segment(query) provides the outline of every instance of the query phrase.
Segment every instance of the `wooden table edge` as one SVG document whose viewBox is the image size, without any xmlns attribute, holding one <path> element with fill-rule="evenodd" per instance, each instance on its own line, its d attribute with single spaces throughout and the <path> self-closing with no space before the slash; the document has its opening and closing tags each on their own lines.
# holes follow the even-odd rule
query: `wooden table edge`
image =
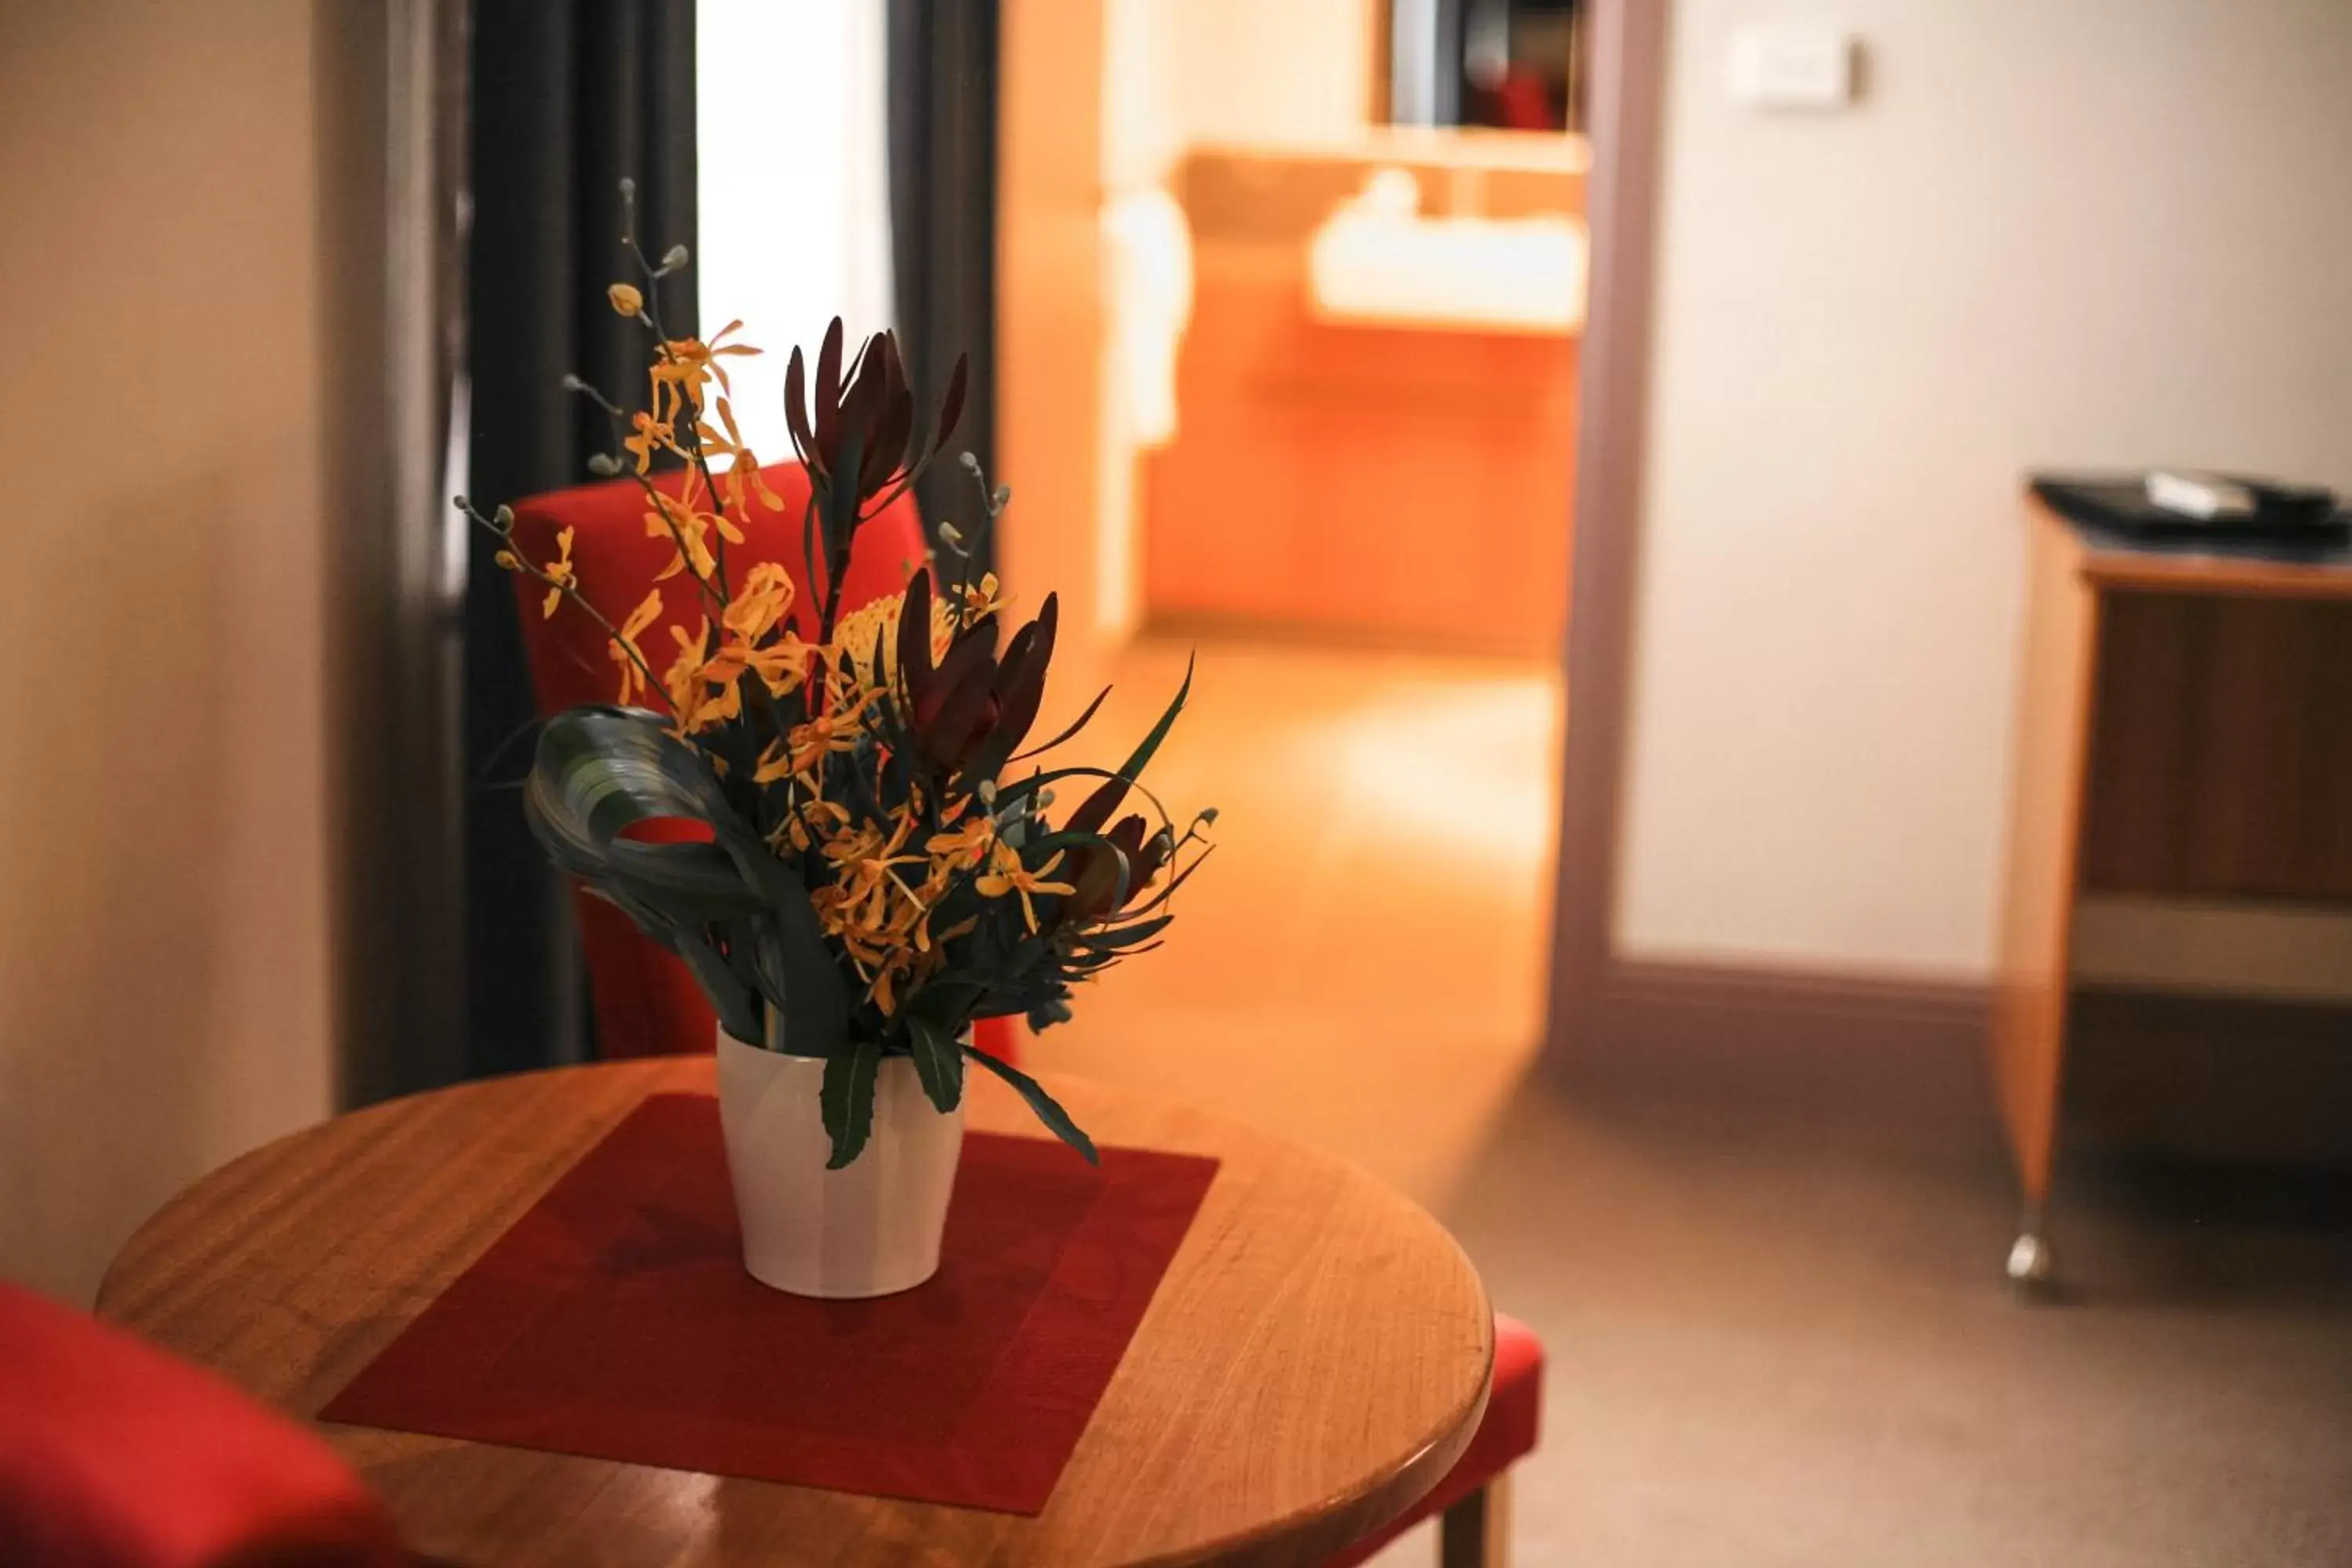
<svg viewBox="0 0 2352 1568">
<path fill-rule="evenodd" d="M 1483 1368 L 1474 1394 L 1439 1424 L 1437 1434 L 1394 1469 L 1349 1491 L 1250 1530 L 1131 1562 L 1127 1568 L 1165 1568 L 1201 1563 L 1308 1565 L 1343 1551 L 1400 1519 L 1438 1485 L 1474 1440 L 1492 1395 L 1496 1348 L 1492 1300 L 1477 1270 L 1449 1229 L 1425 1208 L 1350 1161 L 1301 1144 L 1270 1130 L 1231 1121 L 1255 1135 L 1294 1146 L 1385 1189 L 1426 1217 L 1477 1285 L 1482 1311 Z M 120 1320 L 122 1265 L 141 1253 L 141 1243 L 196 1197 L 201 1190 L 315 1133 L 326 1121 L 290 1130 L 194 1177 L 142 1222 L 109 1261 L 94 1298 L 93 1313 L 103 1320 Z M 486 1080 L 471 1080 L 388 1100 L 328 1119 L 346 1124 L 391 1119 L 428 1101 L 457 1098 Z M 647 1098 L 663 1093 L 712 1094 L 709 1085 L 654 1082 L 610 1121 L 614 1127 Z M 324 1435 L 376 1430 L 282 1409 L 278 1412 Z M 551 1078 L 615 1063 L 562 1064 L 499 1077 L 505 1082 Z M 1066 1074 L 1038 1074 L 1046 1087 L 1092 1081 Z M 700 1062 L 700 1058 L 625 1058 L 637 1065 Z M 751 1485 L 787 1487 L 752 1478 L 719 1478 Z M 511 1447 L 465 1439 L 446 1440 L 486 1447 Z M 549 1177 L 550 1187 L 562 1175 L 561 1169 Z M 665 1472 L 665 1466 L 633 1466 Z"/>
</svg>

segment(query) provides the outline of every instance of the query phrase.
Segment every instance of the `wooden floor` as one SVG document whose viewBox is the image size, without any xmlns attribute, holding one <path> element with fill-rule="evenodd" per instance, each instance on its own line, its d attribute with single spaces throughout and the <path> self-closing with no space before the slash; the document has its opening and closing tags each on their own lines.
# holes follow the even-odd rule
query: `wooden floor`
<svg viewBox="0 0 2352 1568">
<path fill-rule="evenodd" d="M 1077 999 L 1076 1021 L 1041 1035 L 1033 1050 L 1039 1064 L 1141 1087 L 1285 1132 L 1360 1163 L 1430 1206 L 1440 1208 L 1534 1054 L 1541 1025 L 1561 720 L 1559 678 L 1545 664 L 1224 642 L 1201 646 L 1193 699 L 1146 780 L 1180 817 L 1202 805 L 1219 807 L 1215 856 L 1180 896 L 1166 947 L 1122 967 Z M 1111 700 L 1073 753 L 1115 759 L 1144 731 L 1181 675 L 1185 646 L 1147 641 L 1121 658 Z"/>
</svg>

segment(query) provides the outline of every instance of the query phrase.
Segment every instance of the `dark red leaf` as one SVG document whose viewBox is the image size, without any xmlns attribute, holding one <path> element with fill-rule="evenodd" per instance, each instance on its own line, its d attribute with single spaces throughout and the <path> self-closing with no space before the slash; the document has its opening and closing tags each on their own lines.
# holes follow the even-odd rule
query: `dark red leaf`
<svg viewBox="0 0 2352 1568">
<path fill-rule="evenodd" d="M 830 322 L 821 346 L 816 366 L 814 392 L 815 445 L 828 462 L 837 447 L 840 430 L 840 378 L 845 328 L 841 318 L 836 315 Z"/>
<path fill-rule="evenodd" d="M 931 723 L 917 726 L 919 738 L 933 758 L 948 767 L 957 767 L 965 760 L 973 744 L 993 722 L 996 711 L 992 664 L 975 664 L 963 670 L 938 703 Z"/>
<path fill-rule="evenodd" d="M 919 567 L 910 576 L 903 596 L 898 636 L 897 661 L 912 708 L 919 708 L 933 674 L 929 630 L 932 599 L 931 583 L 929 572 Z"/>
<path fill-rule="evenodd" d="M 949 695 L 975 669 L 980 672 L 982 689 L 987 690 L 993 678 L 995 616 L 986 616 L 961 631 L 938 666 L 936 673 L 912 721 L 919 733 L 928 733 Z"/>
<path fill-rule="evenodd" d="M 1066 897 L 1063 908 L 1064 919 L 1077 923 L 1090 923 L 1108 915 L 1124 902 L 1129 893 L 1129 872 L 1124 851 L 1106 838 L 1076 847 L 1072 852 L 1071 882 L 1076 891 Z"/>
<path fill-rule="evenodd" d="M 952 372 L 950 384 L 940 412 L 933 444 L 934 451 L 943 446 L 958 426 L 968 394 L 969 355 L 959 354 Z"/>
<path fill-rule="evenodd" d="M 784 403 L 789 429 L 796 452 L 804 466 L 814 467 L 815 447 L 805 406 L 805 366 L 802 350 L 796 345 L 792 351 L 788 364 Z"/>
<path fill-rule="evenodd" d="M 889 394 L 891 399 L 883 411 L 875 437 L 862 464 L 861 493 L 868 496 L 878 493 L 902 465 L 906 447 L 912 426 L 913 405 L 911 395 L 901 387 Z"/>
<path fill-rule="evenodd" d="M 1124 799 L 1130 786 L 1130 781 L 1124 776 L 1115 776 L 1104 781 L 1063 825 L 1063 831 L 1098 833 Z"/>
</svg>

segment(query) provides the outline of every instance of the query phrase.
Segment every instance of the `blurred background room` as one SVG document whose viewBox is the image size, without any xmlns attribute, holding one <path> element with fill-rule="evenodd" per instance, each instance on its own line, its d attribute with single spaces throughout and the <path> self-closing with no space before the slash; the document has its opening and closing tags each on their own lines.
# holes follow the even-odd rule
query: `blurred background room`
<svg viewBox="0 0 2352 1568">
<path fill-rule="evenodd" d="M 0 405 L 19 455 L 0 592 L 16 731 L 0 773 L 0 1277 L 83 1307 L 133 1228 L 188 1181 L 277 1135 L 395 1094 L 644 1050 L 594 1005 L 571 899 L 520 813 L 535 704 L 511 585 L 447 499 L 496 505 L 584 480 L 606 426 L 560 384 L 635 375 L 602 291 L 620 273 L 618 181 L 633 180 L 646 247 L 690 247 L 687 325 L 768 346 L 734 374 L 746 444 L 784 457 L 783 353 L 825 331 L 897 329 L 924 396 L 969 352 L 976 387 L 959 438 L 1013 494 L 992 560 L 1019 605 L 1060 594 L 1050 731 L 1110 686 L 1095 727 L 1125 744 L 1195 661 L 1192 700 L 1153 768 L 1161 796 L 1218 807 L 1215 856 L 1159 952 L 1024 1044 L 1028 1067 L 1106 1080 L 1270 1129 L 1363 1168 L 1433 1212 L 1545 1349 L 1543 1440 L 1515 1469 L 1509 1560 L 1541 1565 L 2352 1563 L 2352 566 L 2324 546 L 2242 572 L 2091 565 L 2031 478 L 2189 467 L 2352 489 L 2352 6 L 2332 0 L 0 0 Z M 982 489 L 947 462 L 919 490 L 925 526 L 977 531 Z M 1430 1561 L 1427 1524 L 1377 1561 Z"/>
</svg>

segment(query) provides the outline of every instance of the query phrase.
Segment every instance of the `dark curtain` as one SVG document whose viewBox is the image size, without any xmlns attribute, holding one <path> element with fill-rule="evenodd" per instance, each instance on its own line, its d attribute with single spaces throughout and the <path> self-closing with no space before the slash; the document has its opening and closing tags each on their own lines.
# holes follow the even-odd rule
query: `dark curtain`
<svg viewBox="0 0 2352 1568">
<path fill-rule="evenodd" d="M 646 344 L 643 330 L 614 314 L 604 298 L 609 281 L 640 278 L 624 247 L 623 178 L 636 184 L 637 240 L 650 257 L 696 240 L 694 5 L 682 0 L 476 0 L 471 37 L 470 493 L 481 510 L 587 479 L 586 458 L 611 445 L 605 416 L 560 385 L 572 373 L 625 404 L 642 404 Z M 478 1075 L 543 1066 L 587 1055 L 583 985 L 567 894 L 528 832 L 513 782 L 530 761 L 529 737 L 516 738 L 534 713 L 511 585 L 486 533 L 475 531 L 465 608 L 464 732 L 468 774 L 467 908 L 468 1068 Z M 666 282 L 659 301 L 665 327 L 676 336 L 696 330 L 691 272 Z"/>
<path fill-rule="evenodd" d="M 953 453 L 971 450 L 996 479 L 993 467 L 995 239 L 999 8 L 998 0 L 888 0 L 887 70 L 889 187 L 898 330 L 916 388 L 928 404 L 936 405 L 958 353 L 971 356 L 971 393 L 949 456 L 922 479 L 918 496 L 928 527 L 951 521 L 971 539 L 982 516 L 980 490 Z"/>
</svg>

